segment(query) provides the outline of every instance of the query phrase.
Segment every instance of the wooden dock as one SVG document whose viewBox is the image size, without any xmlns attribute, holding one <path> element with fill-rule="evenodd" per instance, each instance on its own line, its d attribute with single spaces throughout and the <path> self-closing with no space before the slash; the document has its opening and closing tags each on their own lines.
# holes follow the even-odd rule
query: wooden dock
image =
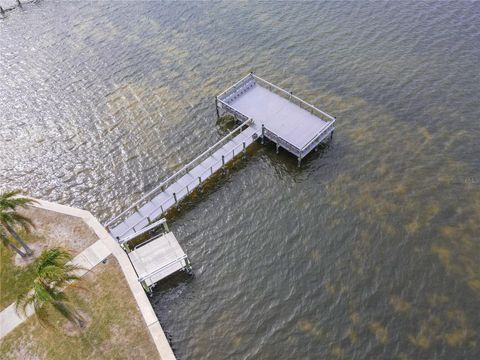
<svg viewBox="0 0 480 360">
<path fill-rule="evenodd" d="M 157 186 L 120 214 L 109 221 L 105 225 L 111 234 L 120 244 L 124 244 L 137 236 L 156 226 L 156 221 L 215 173 L 236 157 L 246 152 L 247 147 L 258 139 L 263 143 L 267 139 L 275 143 L 277 150 L 283 148 L 297 157 L 299 167 L 302 159 L 328 137 L 333 135 L 336 118 L 297 97 L 291 93 L 251 73 L 216 97 L 216 105 L 217 115 L 226 114 L 233 115 L 238 126 L 219 141 Z M 130 255 L 132 262 L 139 273 L 139 281 L 149 287 L 157 281 L 175 271 L 186 266 L 188 260 L 176 241 L 172 233 L 167 237 L 157 238 L 153 241 L 133 251 Z M 154 263 L 157 270 L 151 270 Z"/>
</svg>

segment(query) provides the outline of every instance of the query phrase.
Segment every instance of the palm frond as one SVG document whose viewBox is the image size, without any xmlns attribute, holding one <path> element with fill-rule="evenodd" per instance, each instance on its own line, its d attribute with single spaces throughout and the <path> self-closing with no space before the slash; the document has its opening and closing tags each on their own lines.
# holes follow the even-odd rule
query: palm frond
<svg viewBox="0 0 480 360">
<path fill-rule="evenodd" d="M 18 197 L 23 192 L 17 189 L 17 190 L 4 191 L 0 193 L 0 209 L 6 209 L 15 210 L 16 207 L 26 207 L 26 206 L 34 203 L 38 203 L 36 200 L 24 197 Z"/>
<path fill-rule="evenodd" d="M 35 227 L 34 222 L 33 224 L 32 220 L 25 216 L 15 212 L 11 212 L 10 215 L 12 225 L 16 225 L 20 227 L 26 231 L 27 232 L 29 232 L 31 227 Z"/>
</svg>

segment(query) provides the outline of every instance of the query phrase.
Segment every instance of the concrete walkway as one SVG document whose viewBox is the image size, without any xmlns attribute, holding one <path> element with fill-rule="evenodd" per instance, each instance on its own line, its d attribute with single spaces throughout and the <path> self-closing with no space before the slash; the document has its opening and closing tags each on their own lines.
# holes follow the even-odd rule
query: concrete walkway
<svg viewBox="0 0 480 360">
<path fill-rule="evenodd" d="M 101 240 L 99 240 L 72 259 L 72 263 L 82 268 L 82 269 L 77 272 L 80 277 L 84 275 L 111 254 L 111 252 L 104 244 Z M 28 308 L 26 310 L 27 317 L 18 314 L 15 307 L 15 303 L 11 303 L 7 308 L 0 312 L 0 339 L 13 330 L 25 320 L 34 313 L 32 306 Z"/>
</svg>

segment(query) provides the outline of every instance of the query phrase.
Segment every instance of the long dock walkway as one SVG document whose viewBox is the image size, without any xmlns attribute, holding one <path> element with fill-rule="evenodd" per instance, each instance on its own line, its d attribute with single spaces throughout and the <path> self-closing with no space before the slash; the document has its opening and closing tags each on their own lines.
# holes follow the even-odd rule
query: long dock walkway
<svg viewBox="0 0 480 360">
<path fill-rule="evenodd" d="M 237 156 L 245 152 L 247 147 L 251 145 L 259 135 L 260 130 L 251 126 L 252 122 L 247 120 L 210 148 L 147 194 L 140 200 L 106 224 L 107 229 L 121 244 L 123 239 L 127 238 L 147 226 L 155 220 L 159 218 L 199 186 L 227 163 Z"/>
</svg>

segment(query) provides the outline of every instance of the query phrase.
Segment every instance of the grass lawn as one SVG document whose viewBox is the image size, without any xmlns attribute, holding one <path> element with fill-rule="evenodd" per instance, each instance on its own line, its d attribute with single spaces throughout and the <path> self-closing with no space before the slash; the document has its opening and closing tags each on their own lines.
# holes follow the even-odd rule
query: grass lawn
<svg viewBox="0 0 480 360">
<path fill-rule="evenodd" d="M 16 296 L 23 291 L 27 291 L 30 287 L 33 276 L 33 272 L 32 265 L 28 265 L 24 267 L 15 266 L 14 259 L 15 254 L 13 250 L 2 245 L 0 248 L 0 310 L 4 309 L 16 300 Z M 34 239 L 32 235 L 26 235 L 21 233 L 22 238 L 29 243 L 36 241 L 39 239 Z M 18 248 L 23 249 L 13 239 L 12 241 Z"/>
<path fill-rule="evenodd" d="M 35 226 L 29 235 L 20 230 L 19 235 L 30 245 L 35 243 L 40 244 L 45 247 L 50 247 L 59 246 L 64 247 L 71 251 L 74 256 L 98 240 L 96 234 L 80 219 L 74 217 L 35 207 L 28 207 L 25 209 L 21 209 L 21 213 L 31 219 Z M 2 310 L 16 300 L 18 294 L 29 289 L 29 284 L 32 277 L 32 265 L 21 267 L 15 266 L 14 259 L 15 255 L 14 251 L 0 244 L 0 310 Z M 21 247 L 15 240 L 11 239 L 12 243 L 21 249 Z"/>
<path fill-rule="evenodd" d="M 89 324 L 83 332 L 75 335 L 68 335 L 64 328 L 68 323 L 52 311 L 52 322 L 56 324 L 57 330 L 44 329 L 33 316 L 31 317 L 2 339 L 0 346 L 0 359 L 121 359 L 132 358 L 137 359 L 158 358 L 158 354 L 142 318 L 121 270 L 115 258 L 110 255 L 107 264 L 98 264 L 91 272 L 86 275 L 82 286 L 89 290 L 72 289 L 68 290 L 70 296 L 78 302 L 78 308 L 90 318 Z"/>
<path fill-rule="evenodd" d="M 122 271 L 115 258 L 110 256 L 106 264 L 100 263 L 83 277 L 82 286 L 85 290 L 70 288 L 65 290 L 88 321 L 86 328 L 81 331 L 71 325 L 56 312 L 51 312 L 50 322 L 55 323 L 55 330 L 45 328 L 40 325 L 34 314 L 0 340 L 0 359 L 131 359 L 158 359 L 158 353 Z M 21 233 L 22 237 L 30 244 L 47 247 L 61 246 L 70 250 L 74 256 L 98 240 L 98 236 L 79 218 L 39 208 L 30 207 L 23 213 L 34 221 L 35 228 L 30 235 Z M 33 275 L 33 265 L 21 267 L 15 266 L 13 251 L 2 246 L 0 250 L 0 310 L 13 303 L 19 293 L 29 289 Z"/>
</svg>

